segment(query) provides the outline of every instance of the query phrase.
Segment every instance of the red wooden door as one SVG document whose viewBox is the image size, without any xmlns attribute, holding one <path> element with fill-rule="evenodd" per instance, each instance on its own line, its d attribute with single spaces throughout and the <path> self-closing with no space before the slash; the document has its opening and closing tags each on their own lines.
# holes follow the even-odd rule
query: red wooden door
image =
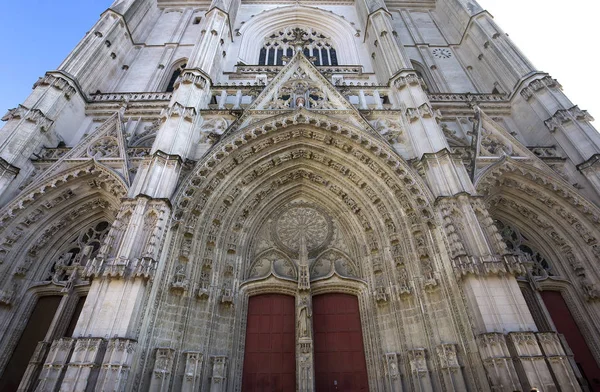
<svg viewBox="0 0 600 392">
<path fill-rule="evenodd" d="M 592 391 L 596 392 L 600 392 L 600 370 L 588 346 L 565 301 L 560 292 L 556 291 L 542 291 L 541 296 L 546 307 L 558 332 L 563 334 L 574 355 L 574 359 L 582 374 L 587 380 Z"/>
<path fill-rule="evenodd" d="M 358 302 L 357 297 L 348 294 L 332 293 L 313 297 L 313 320 L 315 363 L 315 379 L 317 392 L 347 392 L 368 391 L 368 382 Z"/>
<path fill-rule="evenodd" d="M 249 299 L 244 363 L 243 368 L 242 392 L 281 392 L 294 391 L 296 387 L 295 342 L 295 297 L 277 294 L 266 294 L 250 297 Z"/>
</svg>

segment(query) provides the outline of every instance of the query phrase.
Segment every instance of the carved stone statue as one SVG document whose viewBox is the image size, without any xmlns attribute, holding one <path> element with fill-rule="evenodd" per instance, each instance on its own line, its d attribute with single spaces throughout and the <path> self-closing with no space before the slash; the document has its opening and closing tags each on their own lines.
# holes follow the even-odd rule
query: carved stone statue
<svg viewBox="0 0 600 392">
<path fill-rule="evenodd" d="M 298 313 L 298 334 L 299 338 L 310 338 L 310 320 L 312 316 L 309 304 L 306 298 L 302 300 Z"/>
</svg>

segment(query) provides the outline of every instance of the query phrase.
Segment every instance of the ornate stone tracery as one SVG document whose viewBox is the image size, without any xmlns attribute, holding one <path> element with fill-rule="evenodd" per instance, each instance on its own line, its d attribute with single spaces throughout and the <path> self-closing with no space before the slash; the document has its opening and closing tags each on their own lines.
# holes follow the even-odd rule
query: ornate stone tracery
<svg viewBox="0 0 600 392">
<path fill-rule="evenodd" d="M 300 239 L 305 238 L 307 248 L 309 252 L 323 248 L 331 237 L 332 233 L 332 224 L 330 219 L 318 210 L 313 207 L 299 205 L 292 207 L 281 214 L 277 219 L 274 225 L 273 230 L 277 240 L 284 248 L 294 253 L 300 252 Z"/>
</svg>

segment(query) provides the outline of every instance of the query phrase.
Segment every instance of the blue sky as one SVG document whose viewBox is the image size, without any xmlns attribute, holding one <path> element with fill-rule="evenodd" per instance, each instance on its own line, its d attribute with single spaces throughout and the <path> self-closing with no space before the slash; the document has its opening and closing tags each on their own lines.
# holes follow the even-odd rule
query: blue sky
<svg viewBox="0 0 600 392">
<path fill-rule="evenodd" d="M 600 119 L 600 100 L 597 95 L 600 90 L 600 79 L 597 75 L 600 53 L 598 46 L 600 35 L 600 24 L 597 20 L 600 10 L 599 2 L 584 0 L 571 0 L 567 3 L 542 0 L 479 0 L 480 4 L 495 16 L 497 22 L 510 36 L 539 69 L 549 73 L 560 82 L 573 102 Z M 47 71 L 55 69 L 97 20 L 99 15 L 111 4 L 111 0 L 39 0 L 19 1 L 1 0 L 0 27 L 0 116 L 23 101 L 30 92 L 34 82 Z M 595 125 L 600 128 L 600 120 Z"/>
<path fill-rule="evenodd" d="M 28 96 L 35 81 L 49 70 L 56 69 L 59 65 L 97 20 L 100 14 L 111 4 L 111 0 L 12 0 L 0 0 L 2 7 L 0 13 L 0 47 L 2 51 L 0 55 L 0 116 L 4 115 L 7 109 L 17 106 Z"/>
</svg>

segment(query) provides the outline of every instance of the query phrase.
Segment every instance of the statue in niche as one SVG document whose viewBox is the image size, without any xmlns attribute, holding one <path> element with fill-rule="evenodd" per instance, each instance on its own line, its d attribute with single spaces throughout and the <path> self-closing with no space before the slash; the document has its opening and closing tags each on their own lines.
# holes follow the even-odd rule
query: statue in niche
<svg viewBox="0 0 600 392">
<path fill-rule="evenodd" d="M 299 108 L 304 107 L 305 103 L 305 98 L 301 96 L 296 98 L 296 107 Z"/>
<path fill-rule="evenodd" d="M 298 334 L 300 338 L 310 338 L 310 319 L 312 316 L 307 297 L 301 300 L 301 301 L 298 313 Z"/>
</svg>

